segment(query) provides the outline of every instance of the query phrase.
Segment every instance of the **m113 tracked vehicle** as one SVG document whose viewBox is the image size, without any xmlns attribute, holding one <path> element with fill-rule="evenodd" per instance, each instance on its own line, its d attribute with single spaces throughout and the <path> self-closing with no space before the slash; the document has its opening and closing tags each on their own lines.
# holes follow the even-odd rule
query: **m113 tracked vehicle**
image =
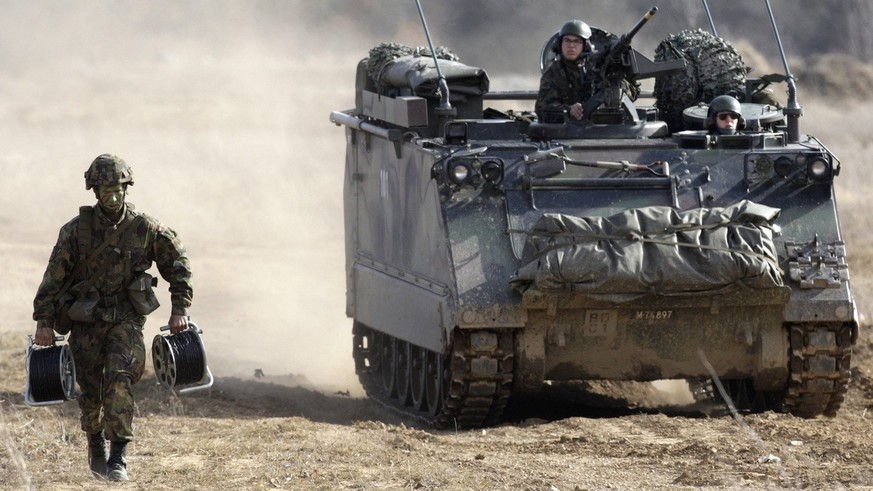
<svg viewBox="0 0 873 491">
<path fill-rule="evenodd" d="M 599 90 L 584 122 L 540 122 L 528 111 L 495 110 L 485 105 L 492 100 L 517 101 L 535 98 L 536 91 L 491 92 L 485 70 L 463 64 L 446 48 L 434 49 L 419 5 L 429 47 L 416 49 L 394 44 L 379 45 L 357 67 L 355 108 L 330 114 L 331 122 L 344 127 L 347 146 L 344 191 L 348 315 L 353 318 L 354 363 L 362 385 L 372 398 L 440 427 L 476 427 L 498 422 L 511 396 L 537 393 L 549 381 L 682 379 L 720 382 L 724 395 L 746 410 L 777 410 L 805 417 L 836 414 L 848 388 L 851 347 L 859 331 L 833 188 L 841 163 L 823 143 L 800 132 L 801 109 L 787 64 L 785 77 L 746 78 L 746 66 L 725 65 L 716 84 L 690 79 L 714 57 L 698 44 L 729 46 L 720 38 L 699 29 L 672 36 L 659 45 L 654 62 L 631 47 L 632 36 L 657 12 L 653 8 L 623 37 L 593 28 L 591 60 Z M 708 102 L 719 93 L 733 93 L 742 103 L 745 130 L 732 135 L 712 134 L 705 129 Z M 654 105 L 643 106 L 624 90 L 645 78 L 655 78 Z M 778 80 L 789 82 L 786 106 L 766 98 L 766 84 Z M 543 70 L 550 62 L 555 35 L 543 46 Z M 687 109 L 675 107 L 682 97 L 689 97 Z"/>
</svg>

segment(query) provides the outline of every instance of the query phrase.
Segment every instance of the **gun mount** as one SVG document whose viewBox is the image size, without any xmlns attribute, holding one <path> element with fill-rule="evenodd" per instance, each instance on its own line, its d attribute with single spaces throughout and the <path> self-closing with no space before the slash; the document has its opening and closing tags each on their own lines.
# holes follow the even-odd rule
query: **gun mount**
<svg viewBox="0 0 873 491">
<path fill-rule="evenodd" d="M 598 82 L 598 91 L 583 106 L 585 112 L 593 123 L 618 123 L 622 122 L 639 123 L 637 112 L 626 84 L 634 84 L 640 80 L 677 72 L 685 69 L 685 62 L 681 59 L 658 63 L 653 62 L 630 46 L 634 37 L 657 12 L 657 7 L 652 7 L 637 23 L 632 29 L 615 40 L 608 46 L 603 54 L 593 56 L 593 73 Z"/>
<path fill-rule="evenodd" d="M 595 81 L 596 92 L 583 105 L 587 119 L 596 124 L 639 124 L 640 118 L 634 102 L 638 94 L 637 81 L 680 72 L 686 68 L 685 62 L 681 57 L 656 63 L 632 47 L 632 41 L 636 35 L 658 11 L 658 7 L 652 7 L 627 33 L 618 36 L 598 28 L 592 28 L 591 50 L 583 55 L 587 60 L 587 77 L 592 77 Z M 560 35 L 556 32 L 545 44 L 541 52 L 541 72 L 557 59 L 554 53 L 559 52 L 555 47 L 560 44 Z"/>
</svg>

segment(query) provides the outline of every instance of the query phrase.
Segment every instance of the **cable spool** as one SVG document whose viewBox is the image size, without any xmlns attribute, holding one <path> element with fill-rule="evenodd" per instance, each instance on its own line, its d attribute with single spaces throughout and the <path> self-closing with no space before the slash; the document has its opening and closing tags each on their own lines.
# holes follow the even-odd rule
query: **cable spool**
<svg viewBox="0 0 873 491">
<path fill-rule="evenodd" d="M 40 406 L 58 404 L 75 399 L 75 367 L 72 355 L 68 345 L 63 345 L 41 348 L 34 347 L 32 341 L 27 350 L 26 365 L 28 378 L 25 393 L 25 403 L 32 406 Z"/>
<path fill-rule="evenodd" d="M 156 375 L 159 385 L 168 390 L 173 390 L 180 386 L 192 385 L 193 386 L 178 390 L 179 394 L 211 387 L 213 379 L 206 362 L 206 352 L 200 335 L 201 331 L 195 324 L 190 323 L 189 328 L 176 334 L 155 336 L 152 345 L 152 357 Z M 161 330 L 167 330 L 170 326 L 163 326 Z"/>
</svg>

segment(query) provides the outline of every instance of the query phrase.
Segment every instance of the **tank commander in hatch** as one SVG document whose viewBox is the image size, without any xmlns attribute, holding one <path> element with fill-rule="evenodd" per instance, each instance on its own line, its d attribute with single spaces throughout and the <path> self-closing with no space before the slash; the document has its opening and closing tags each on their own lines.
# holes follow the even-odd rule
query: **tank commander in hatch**
<svg viewBox="0 0 873 491">
<path fill-rule="evenodd" d="M 555 47 L 560 53 L 560 59 L 551 64 L 542 75 L 535 105 L 535 110 L 540 121 L 547 122 L 547 114 L 566 112 L 570 120 L 581 120 L 584 115 L 582 103 L 589 99 L 594 93 L 593 80 L 587 76 L 590 66 L 587 56 L 583 55 L 590 51 L 591 28 L 580 20 L 572 20 L 565 23 L 559 31 L 560 42 Z"/>
<path fill-rule="evenodd" d="M 34 343 L 41 346 L 54 345 L 54 331 L 64 334 L 70 332 L 69 343 L 81 392 L 78 398 L 81 415 L 81 427 L 87 435 L 89 466 L 94 475 L 116 481 L 128 481 L 125 448 L 133 438 L 132 420 L 135 409 L 132 387 L 143 376 L 146 354 L 142 331 L 147 315 L 159 306 L 151 287 L 157 283 L 146 271 L 155 263 L 161 276 L 169 283 L 172 309 L 168 324 L 173 334 L 188 328 L 188 310 L 193 298 L 192 273 L 186 251 L 175 232 L 154 218 L 134 210 L 133 205 L 125 202 L 128 187 L 134 184 L 132 170 L 125 161 L 115 155 L 103 154 L 96 158 L 85 173 L 86 190 L 93 189 L 98 202 L 95 206 L 82 206 L 78 215 L 62 227 L 35 297 L 33 319 L 37 322 Z M 110 440 L 110 451 L 107 459 L 106 440 Z"/>
<path fill-rule="evenodd" d="M 710 103 L 707 114 L 705 125 L 710 134 L 727 135 L 733 135 L 745 128 L 745 121 L 741 113 L 741 104 L 737 99 L 729 95 L 721 95 L 714 98 Z"/>
</svg>

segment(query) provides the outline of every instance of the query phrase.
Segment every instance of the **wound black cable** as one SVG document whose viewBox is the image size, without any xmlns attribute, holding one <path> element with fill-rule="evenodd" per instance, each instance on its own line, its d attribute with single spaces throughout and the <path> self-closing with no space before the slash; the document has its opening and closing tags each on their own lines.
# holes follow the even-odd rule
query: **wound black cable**
<svg viewBox="0 0 873 491">
<path fill-rule="evenodd" d="M 64 360 L 61 345 L 45 348 L 35 349 L 30 353 L 29 368 L 31 398 L 38 402 L 54 401 L 67 399 L 63 379 L 63 369 L 62 365 Z"/>
<path fill-rule="evenodd" d="M 160 349 L 158 343 L 154 346 L 153 355 L 158 365 L 166 370 L 158 370 L 158 375 L 162 380 L 162 385 L 168 388 L 200 382 L 205 378 L 205 351 L 199 335 L 194 330 L 187 330 L 168 336 L 159 336 L 164 349 Z M 171 373 L 159 373 L 167 371 Z"/>
</svg>

